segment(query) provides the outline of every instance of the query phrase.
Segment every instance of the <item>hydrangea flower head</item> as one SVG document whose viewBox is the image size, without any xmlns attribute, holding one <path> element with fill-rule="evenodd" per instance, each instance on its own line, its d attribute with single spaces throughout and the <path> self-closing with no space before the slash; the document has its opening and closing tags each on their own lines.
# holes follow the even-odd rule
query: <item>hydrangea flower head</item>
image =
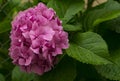
<svg viewBox="0 0 120 81">
<path fill-rule="evenodd" d="M 10 56 L 12 59 L 14 64 L 18 65 L 24 71 L 29 72 L 33 72 L 41 75 L 42 74 L 45 72 L 49 71 L 53 67 L 56 62 L 56 59 L 59 54 L 62 54 L 62 49 L 67 49 L 69 45 L 68 42 L 68 35 L 64 30 L 63 32 L 62 23 L 56 15 L 55 11 L 51 8 L 47 8 L 43 3 L 39 3 L 38 5 L 32 8 L 19 12 L 12 22 L 12 28 L 10 37 L 11 39 L 11 45 L 9 50 L 10 52 Z"/>
</svg>

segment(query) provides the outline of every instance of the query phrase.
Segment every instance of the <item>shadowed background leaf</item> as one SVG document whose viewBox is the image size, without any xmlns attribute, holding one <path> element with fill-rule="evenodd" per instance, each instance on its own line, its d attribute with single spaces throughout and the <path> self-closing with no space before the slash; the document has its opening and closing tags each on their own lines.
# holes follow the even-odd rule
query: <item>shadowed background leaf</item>
<svg viewBox="0 0 120 81">
<path fill-rule="evenodd" d="M 67 56 L 64 56 L 62 60 L 60 61 L 58 65 L 56 65 L 56 67 L 52 70 L 50 72 L 46 73 L 45 74 L 41 76 L 37 76 L 35 79 L 35 81 L 73 81 L 75 79 L 76 75 L 76 66 L 74 61 L 72 61 L 74 60 Z"/>
</svg>

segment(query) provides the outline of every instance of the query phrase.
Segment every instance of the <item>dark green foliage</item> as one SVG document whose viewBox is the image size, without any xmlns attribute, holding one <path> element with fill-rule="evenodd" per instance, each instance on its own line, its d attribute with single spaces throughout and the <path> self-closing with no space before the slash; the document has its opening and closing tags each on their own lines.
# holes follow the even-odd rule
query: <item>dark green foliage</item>
<svg viewBox="0 0 120 81">
<path fill-rule="evenodd" d="M 20 67 L 15 67 L 12 72 L 12 81 L 29 81 L 33 80 L 34 76 L 33 74 L 28 74 L 24 72 L 23 72 L 18 68 Z"/>
<path fill-rule="evenodd" d="M 116 18 L 120 16 L 120 4 L 115 1 L 111 0 L 107 0 L 109 1 L 105 3 L 100 5 L 85 12 L 84 19 L 84 24 L 85 28 L 88 28 L 85 30 L 90 30 L 94 29 L 94 27 L 102 22 Z"/>
<path fill-rule="evenodd" d="M 76 75 L 76 65 L 74 60 L 67 56 L 64 56 L 62 60 L 58 63 L 59 64 L 54 67 L 56 68 L 53 68 L 53 70 L 49 72 L 44 74 L 45 75 L 40 76 L 36 76 L 35 81 L 73 81 L 75 79 Z"/>
</svg>

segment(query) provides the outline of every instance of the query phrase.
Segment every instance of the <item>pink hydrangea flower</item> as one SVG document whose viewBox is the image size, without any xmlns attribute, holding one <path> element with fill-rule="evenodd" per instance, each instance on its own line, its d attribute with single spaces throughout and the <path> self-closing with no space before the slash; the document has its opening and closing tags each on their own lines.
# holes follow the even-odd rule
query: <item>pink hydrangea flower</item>
<svg viewBox="0 0 120 81">
<path fill-rule="evenodd" d="M 18 65 L 23 70 L 27 72 L 33 72 L 41 75 L 42 74 L 45 72 L 49 71 L 53 67 L 56 62 L 56 59 L 59 54 L 62 54 L 62 49 L 67 49 L 69 45 L 68 42 L 68 34 L 64 31 L 63 30 L 61 23 L 62 25 L 62 23 L 56 15 L 55 11 L 51 8 L 47 8 L 43 3 L 39 3 L 38 5 L 32 8 L 30 8 L 24 11 L 19 12 L 18 14 L 12 22 L 12 28 L 10 37 L 11 39 L 11 46 L 9 50 L 11 52 L 9 53 L 12 59 L 14 64 Z"/>
</svg>

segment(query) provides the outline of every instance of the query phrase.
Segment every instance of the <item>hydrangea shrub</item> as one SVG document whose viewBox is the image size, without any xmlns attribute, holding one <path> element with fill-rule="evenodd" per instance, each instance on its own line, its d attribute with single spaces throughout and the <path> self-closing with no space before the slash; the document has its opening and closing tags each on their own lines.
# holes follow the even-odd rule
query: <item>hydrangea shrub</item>
<svg viewBox="0 0 120 81">
<path fill-rule="evenodd" d="M 120 81 L 120 0 L 105 0 L 101 3 L 102 0 L 0 0 L 0 81 Z"/>
</svg>

